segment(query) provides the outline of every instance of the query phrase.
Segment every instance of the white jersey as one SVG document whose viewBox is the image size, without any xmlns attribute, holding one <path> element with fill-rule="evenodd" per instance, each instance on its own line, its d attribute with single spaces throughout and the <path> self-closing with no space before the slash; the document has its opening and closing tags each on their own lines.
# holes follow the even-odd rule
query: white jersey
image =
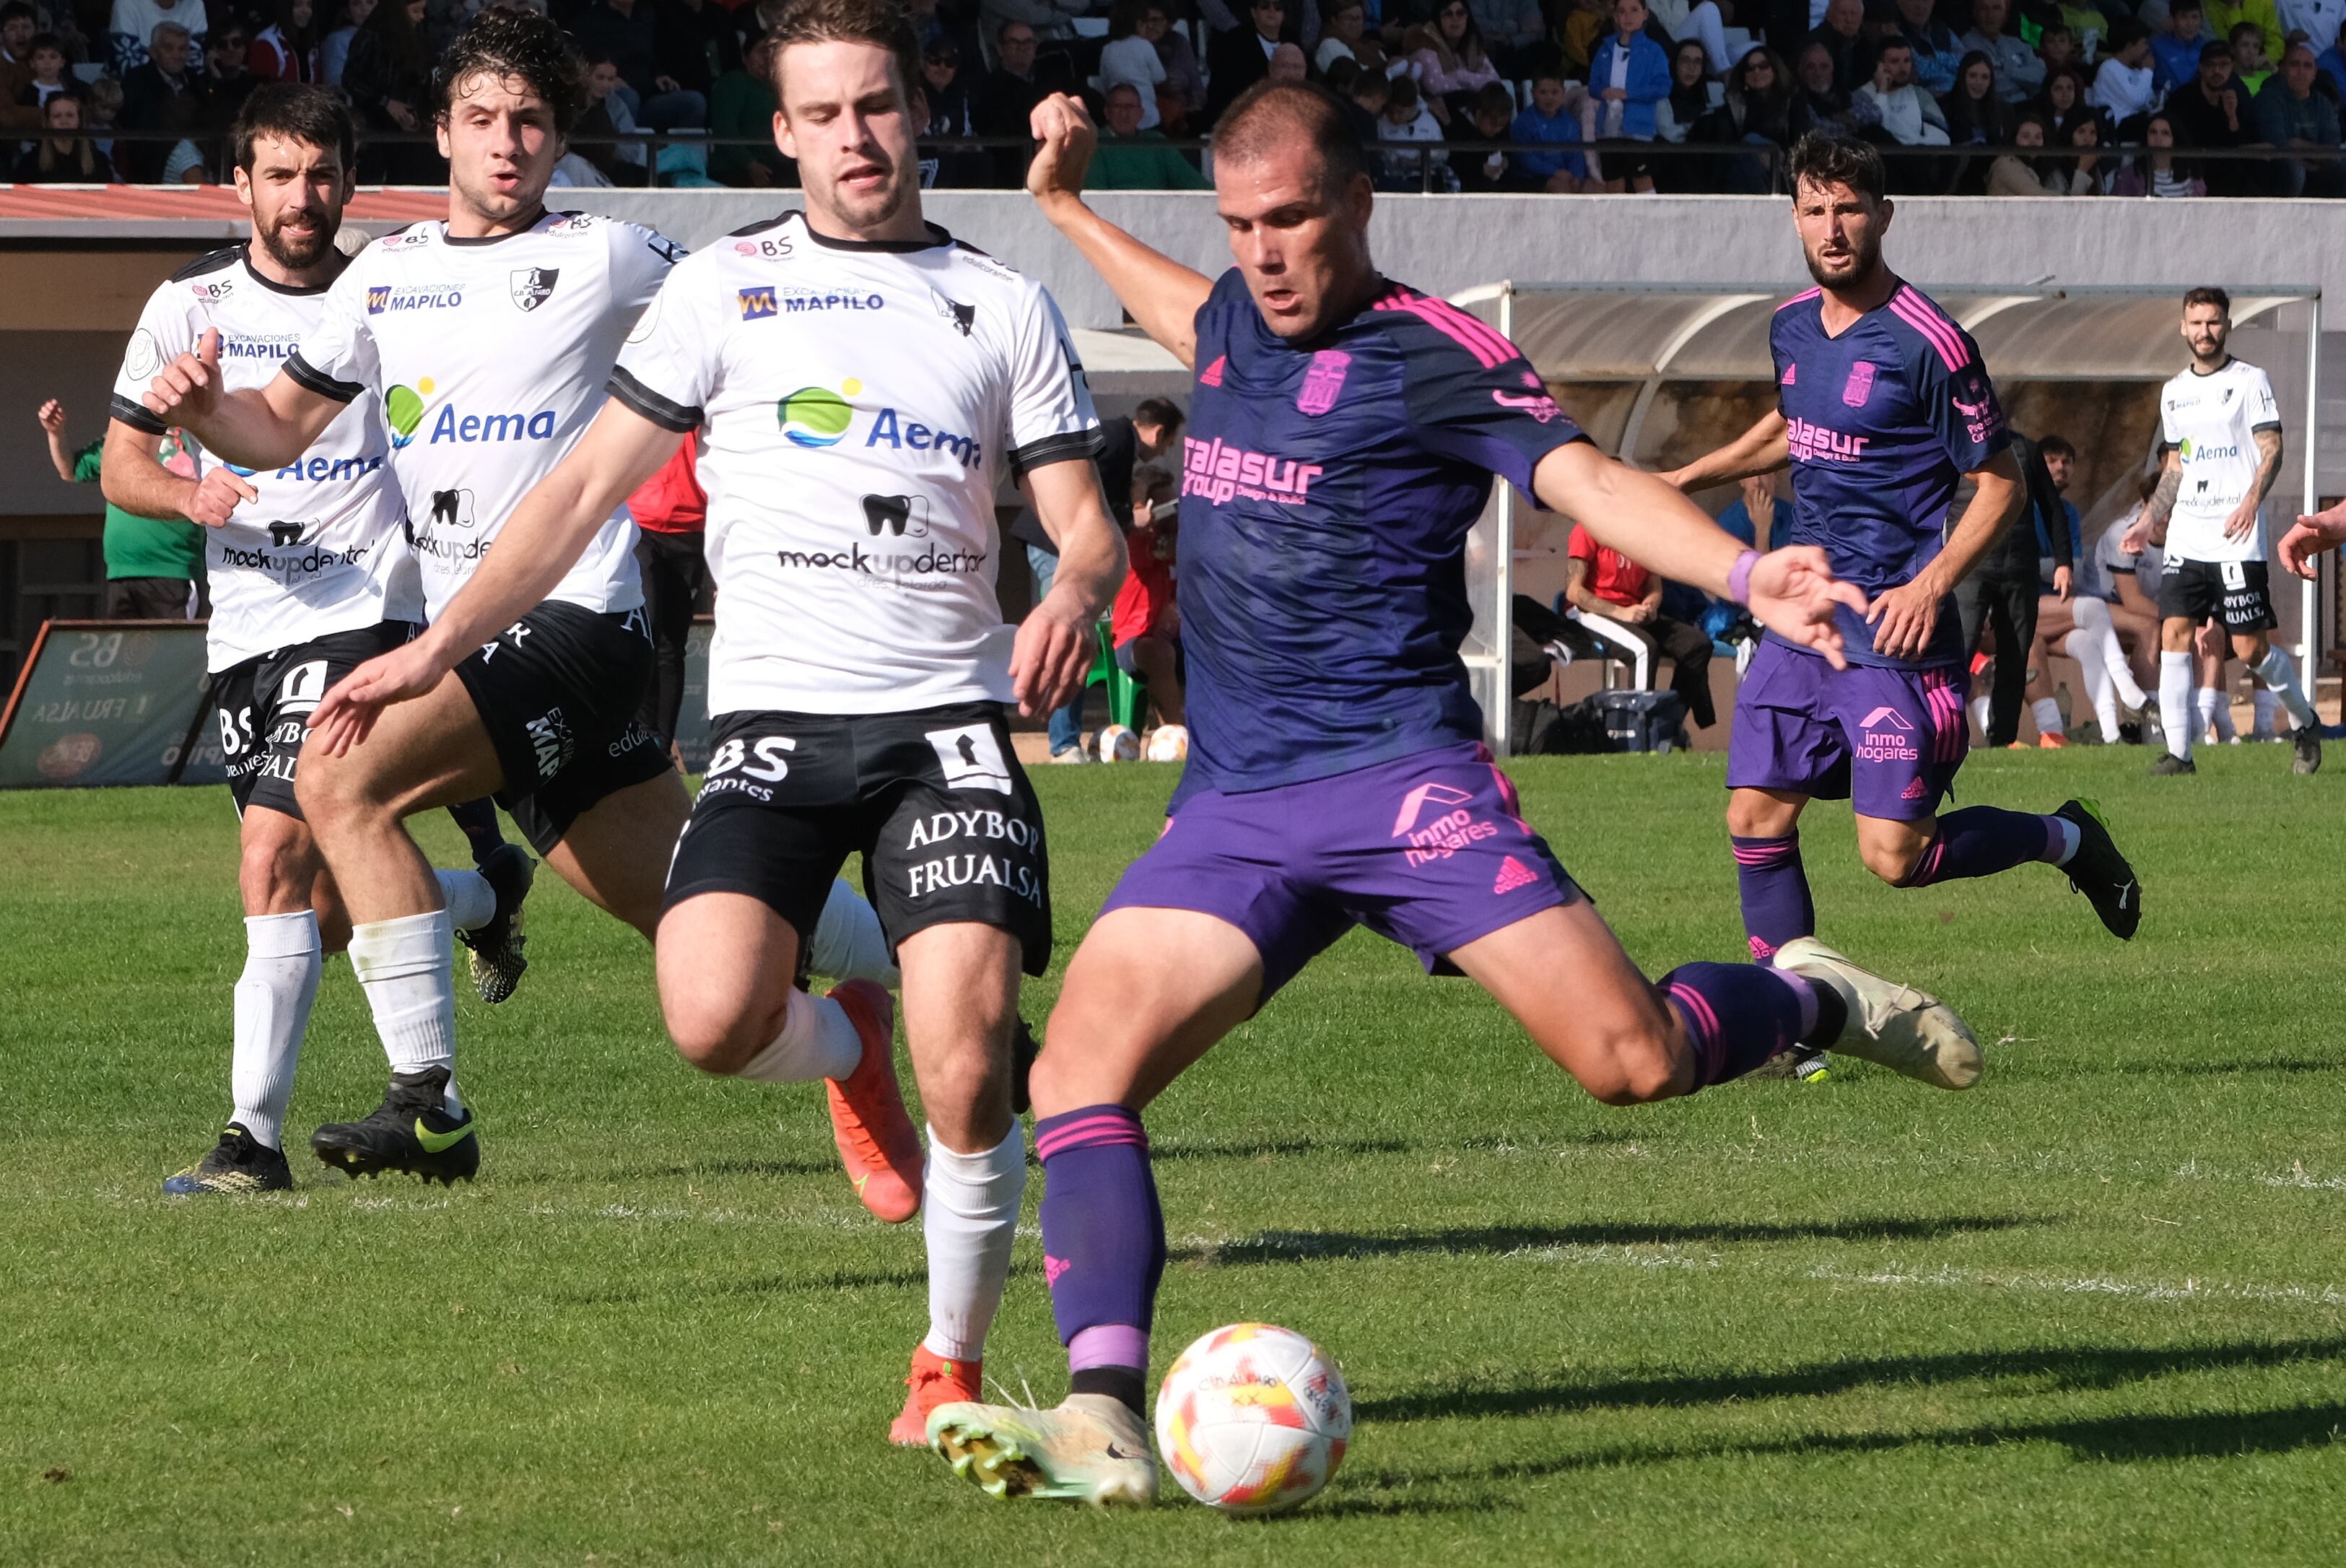
<svg viewBox="0 0 2346 1568">
<path fill-rule="evenodd" d="M 391 468 L 404 493 L 428 616 L 436 616 L 462 587 L 519 502 L 566 453 L 604 402 L 607 383 L 621 341 L 683 251 L 652 229 L 601 217 L 549 212 L 522 233 L 479 239 L 450 238 L 444 221 L 415 224 L 367 246 L 333 286 L 322 320 L 285 367 L 299 383 L 329 398 L 350 399 L 380 388 L 393 451 Z M 633 521 L 623 505 L 609 517 L 549 597 L 600 612 L 632 610 L 642 603 Z"/>
<path fill-rule="evenodd" d="M 388 620 L 415 620 L 422 613 L 415 570 L 403 536 L 404 504 L 384 466 L 389 449 L 377 400 L 372 392 L 352 401 L 301 458 L 280 470 L 253 472 L 228 465 L 259 491 L 258 499 L 240 504 L 226 525 L 204 530 L 204 554 L 212 605 L 208 640 L 208 667 L 215 673 L 260 655 Z M 265 386 L 324 314 L 326 289 L 299 290 L 271 281 L 251 268 L 245 245 L 210 252 L 175 274 L 150 296 L 125 353 L 109 410 L 115 419 L 149 434 L 166 434 L 166 425 L 139 401 L 160 369 L 182 352 L 193 352 L 207 329 L 219 331 L 222 382 L 230 391 Z M 190 439 L 182 439 L 199 476 L 220 463 Z"/>
<path fill-rule="evenodd" d="M 767 709 L 837 715 L 903 712 L 967 700 L 1009 701 L 1011 639 L 996 598 L 995 481 L 1044 463 L 1094 455 L 1099 423 L 1061 314 L 1042 287 L 933 227 L 926 242 L 852 243 L 821 238 L 795 212 L 743 230 L 680 263 L 621 355 L 613 395 L 669 430 L 702 429 L 697 475 L 708 494 L 707 552 L 718 596 L 708 695 L 711 714 Z"/>
<path fill-rule="evenodd" d="M 2133 575 L 2143 596 L 2157 605 L 2164 573 L 2164 552 L 2157 545 L 2147 545 L 2141 552 L 2131 555 L 2123 549 L 2123 537 L 2142 514 L 2143 506 L 2139 504 L 2104 531 L 2092 552 L 2096 581 L 2107 590 L 2097 595 L 2116 603 L 2119 599 L 2115 577 L 2119 575 Z"/>
<path fill-rule="evenodd" d="M 2280 430 L 2281 422 L 2270 380 L 2261 369 L 2231 358 L 2217 372 L 2203 376 L 2188 370 L 2167 382 L 2161 394 L 2163 440 L 2177 453 L 2181 467 L 2181 484 L 2168 524 L 2165 550 L 2169 559 L 2210 562 L 2264 560 L 2267 551 L 2262 520 L 2242 539 L 2226 539 L 2223 528 L 2231 513 L 2254 489 L 2260 460 L 2254 434 L 2261 430 Z"/>
</svg>

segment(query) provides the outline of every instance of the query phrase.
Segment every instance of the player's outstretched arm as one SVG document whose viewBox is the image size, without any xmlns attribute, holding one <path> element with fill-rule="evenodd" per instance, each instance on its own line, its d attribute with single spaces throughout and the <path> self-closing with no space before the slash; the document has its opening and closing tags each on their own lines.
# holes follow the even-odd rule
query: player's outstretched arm
<svg viewBox="0 0 2346 1568">
<path fill-rule="evenodd" d="M 1125 544 L 1106 506 L 1093 463 L 1086 458 L 1040 464 L 1027 472 L 1021 484 L 1060 557 L 1051 590 L 1019 626 L 1009 667 L 1022 714 L 1035 718 L 1062 707 L 1082 690 L 1095 656 L 1094 626 L 1122 585 L 1127 565 Z"/>
<path fill-rule="evenodd" d="M 165 519 L 181 517 L 206 526 L 217 527 L 228 523 L 238 504 L 257 498 L 258 492 L 249 482 L 220 463 L 210 466 L 199 482 L 172 473 L 158 459 L 161 438 L 117 419 L 110 423 L 102 453 L 100 475 L 101 490 L 108 503 L 138 516 Z"/>
<path fill-rule="evenodd" d="M 1747 477 L 1777 472 L 1790 463 L 1787 423 L 1780 411 L 1771 409 L 1740 437 L 1679 468 L 1658 476 L 1684 493 L 1737 482 Z"/>
<path fill-rule="evenodd" d="M 329 691 L 310 718 L 311 726 L 330 755 L 342 755 L 364 738 L 384 707 L 425 695 L 464 657 L 540 604 L 555 589 L 610 514 L 675 454 L 683 436 L 609 399 L 567 456 L 519 503 L 463 589 L 420 637 L 392 652 L 362 664 Z"/>
<path fill-rule="evenodd" d="M 2300 514 L 2279 543 L 2279 555 L 2286 570 L 2305 579 L 2313 581 L 2318 575 L 2317 555 L 2346 543 L 2346 501 L 2330 509 L 2311 514 Z"/>
<path fill-rule="evenodd" d="M 281 370 L 265 387 L 229 392 L 223 388 L 219 360 L 220 339 L 217 330 L 207 330 L 192 353 L 180 353 L 156 376 L 140 401 L 165 423 L 187 428 L 211 453 L 248 469 L 280 469 L 301 456 L 346 405 L 301 384 Z"/>
<path fill-rule="evenodd" d="M 1867 610 L 1867 620 L 1875 626 L 1874 650 L 1892 657 L 1919 657 L 1931 642 L 1943 600 L 1989 551 L 2019 512 L 2025 498 L 2025 484 L 2014 456 L 2008 448 L 1967 475 L 1977 489 L 1938 556 L 1910 582 L 1884 592 Z"/>
<path fill-rule="evenodd" d="M 1587 442 L 1575 442 L 1547 453 L 1534 473 L 1534 489 L 1539 503 L 1583 525 L 1595 539 L 1661 575 L 1748 606 L 1755 619 L 1790 640 L 1822 653 L 1837 668 L 1843 665 L 1842 640 L 1833 617 L 1836 604 L 1862 613 L 1865 597 L 1854 585 L 1833 580 L 1824 552 L 1813 546 L 1791 546 L 1757 555 L 1720 529 L 1708 515 L 1666 482 L 1606 457 Z M 1744 572 L 1737 570 L 1746 555 L 1756 555 Z"/>
<path fill-rule="evenodd" d="M 1211 280 L 1158 252 L 1091 210 L 1081 199 L 1083 177 L 1097 137 L 1089 116 L 1078 99 L 1054 93 L 1038 103 L 1031 116 L 1031 131 L 1040 145 L 1027 169 L 1027 187 L 1042 211 L 1105 280 L 1124 307 L 1148 335 L 1191 369 L 1195 360 L 1195 317 L 1211 292 Z"/>
</svg>

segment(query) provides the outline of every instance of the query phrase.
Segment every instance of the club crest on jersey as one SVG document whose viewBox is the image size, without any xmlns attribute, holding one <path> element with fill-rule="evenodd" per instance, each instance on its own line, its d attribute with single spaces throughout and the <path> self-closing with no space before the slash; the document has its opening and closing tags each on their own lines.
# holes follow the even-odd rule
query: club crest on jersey
<svg viewBox="0 0 2346 1568">
<path fill-rule="evenodd" d="M 1854 409 L 1866 407 L 1876 378 L 1876 367 L 1870 361 L 1860 361 L 1851 368 L 1841 393 L 1841 400 L 1846 406 Z"/>
<path fill-rule="evenodd" d="M 765 319 L 778 316 L 779 311 L 775 290 L 771 286 L 738 290 L 737 300 L 740 319 L 744 321 Z"/>
<path fill-rule="evenodd" d="M 1340 351 L 1324 350 L 1314 352 L 1295 404 L 1300 412 L 1315 417 L 1329 412 L 1335 405 L 1343 389 L 1352 356 Z"/>
<path fill-rule="evenodd" d="M 513 271 L 510 279 L 511 293 L 515 304 L 525 312 L 533 311 L 553 295 L 558 280 L 559 269 L 523 268 Z"/>
<path fill-rule="evenodd" d="M 951 321 L 961 335 L 965 338 L 971 335 L 976 313 L 976 307 L 973 304 L 963 304 L 932 289 L 932 295 L 940 315 Z"/>
</svg>

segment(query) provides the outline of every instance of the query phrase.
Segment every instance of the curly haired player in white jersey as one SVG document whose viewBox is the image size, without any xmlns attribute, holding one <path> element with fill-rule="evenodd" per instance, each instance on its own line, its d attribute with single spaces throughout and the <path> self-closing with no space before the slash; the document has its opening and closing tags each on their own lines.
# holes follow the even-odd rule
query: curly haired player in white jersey
<svg viewBox="0 0 2346 1568">
<path fill-rule="evenodd" d="M 449 219 L 410 227 L 368 247 L 334 284 L 323 320 L 264 387 L 224 392 L 216 332 L 164 368 L 142 400 L 156 417 L 184 425 L 230 463 L 271 471 L 300 460 L 351 402 L 379 392 L 430 617 L 437 617 L 486 555 L 514 504 L 569 450 L 593 414 L 622 339 L 682 252 L 656 232 L 632 224 L 548 212 L 542 199 L 584 97 L 577 61 L 559 30 L 536 13 L 484 10 L 452 45 L 438 71 L 437 135 L 451 165 Z M 305 746 L 296 795 L 351 910 L 350 950 L 393 1072 L 383 1103 L 362 1121 L 323 1126 L 311 1138 L 320 1158 L 359 1175 L 396 1169 L 443 1181 L 472 1177 L 480 1162 L 475 1121 L 456 1093 L 449 911 L 403 820 L 423 809 L 494 792 L 553 868 L 589 900 L 652 937 L 669 853 L 685 818 L 686 799 L 665 752 L 633 719 L 652 666 L 624 495 L 597 518 L 593 544 L 562 579 L 480 645 L 446 678 L 356 746 Z"/>
<path fill-rule="evenodd" d="M 618 358 L 607 403 L 575 449 L 513 514 L 508 538 L 421 639 L 362 667 L 321 705 L 321 737 L 393 723 L 438 687 L 472 645 L 539 598 L 593 543 L 599 520 L 698 431 L 718 615 L 709 679 L 715 752 L 668 877 L 658 939 L 660 1001 L 678 1051 L 707 1072 L 774 1080 L 829 1078 L 838 1142 L 867 1207 L 887 1220 L 925 1215 L 931 1315 L 891 1437 L 920 1444 L 933 1409 L 976 1394 L 984 1340 L 1005 1280 L 1025 1176 L 1025 1140 L 1014 1119 L 1012 1042 L 1020 973 L 1042 974 L 1053 945 L 1044 820 L 1006 732 L 1005 704 L 1041 715 L 1082 689 L 1097 618 L 1124 574 L 1124 558 L 1093 467 L 1100 427 L 1063 321 L 1042 288 L 923 219 L 911 108 L 920 94 L 917 34 L 892 0 L 796 0 L 776 24 L 777 139 L 800 171 L 806 209 L 746 228 L 678 265 Z M 875 1053 L 787 983 L 825 891 L 848 853 L 859 852 L 888 940 L 902 959 L 905 1033 L 930 1130 L 927 1166 L 892 1072 L 882 1011 Z M 994 596 L 994 487 L 1005 472 L 1025 492 L 1061 558 L 1052 588 L 1014 633 Z"/>
<path fill-rule="evenodd" d="M 238 811 L 248 959 L 233 990 L 232 1115 L 214 1146 L 163 1184 L 171 1195 L 247 1194 L 292 1186 L 280 1143 L 293 1076 L 325 956 L 348 943 L 351 924 L 294 796 L 304 717 L 330 686 L 366 657 L 408 640 L 423 613 L 420 589 L 403 534 L 406 506 L 384 463 L 390 449 L 376 397 L 349 404 L 303 461 L 277 471 L 240 473 L 189 442 L 195 475 L 173 474 L 156 460 L 167 427 L 138 401 L 155 370 L 212 330 L 219 333 L 226 382 L 259 387 L 321 318 L 326 292 L 347 262 L 333 242 L 350 191 L 354 128 L 342 101 L 317 87 L 271 83 L 248 97 L 230 132 L 237 192 L 252 214 L 251 240 L 200 256 L 154 290 L 131 337 L 116 386 L 102 476 L 109 495 L 140 515 L 183 516 L 206 526 L 204 551 L 213 605 L 207 637 L 210 682 L 231 798 Z M 529 857 L 497 835 L 495 806 L 484 799 L 451 808 L 473 841 L 480 870 L 434 871 L 484 1001 L 505 1000 L 524 968 L 520 911 L 530 884 Z"/>
<path fill-rule="evenodd" d="M 2285 445 L 2278 406 L 2265 372 L 2229 354 L 2230 296 L 2220 288 L 2198 287 L 2184 295 L 2181 332 L 2192 352 L 2192 364 L 2161 388 L 2163 457 L 2158 487 L 2122 542 L 2129 553 L 2150 544 L 2164 547 L 2159 699 L 2168 751 L 2149 770 L 2154 777 L 2193 773 L 2194 635 L 2200 623 L 2220 620 L 2232 648 L 2264 688 L 2274 693 L 2295 722 L 2293 771 L 2310 775 L 2321 766 L 2320 725 L 2287 650 L 2270 643 L 2268 633 L 2279 624 L 2270 598 L 2261 507 L 2280 473 Z"/>
</svg>

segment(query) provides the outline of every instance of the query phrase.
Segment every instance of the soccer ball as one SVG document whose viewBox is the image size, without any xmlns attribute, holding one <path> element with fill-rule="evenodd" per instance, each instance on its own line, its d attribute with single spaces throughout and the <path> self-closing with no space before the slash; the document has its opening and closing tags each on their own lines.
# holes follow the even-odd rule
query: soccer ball
<svg viewBox="0 0 2346 1568">
<path fill-rule="evenodd" d="M 1214 1329 L 1188 1347 L 1168 1372 L 1158 1394 L 1155 1425 L 1160 1453 L 1183 1489 L 1198 1501 L 1229 1514 L 1250 1515 L 1281 1512 L 1299 1506 L 1323 1488 L 1343 1458 L 1352 1428 L 1352 1402 L 1340 1369 L 1313 1342 L 1291 1330 L 1269 1324 L 1242 1323 Z"/>
<path fill-rule="evenodd" d="M 1146 748 L 1146 758 L 1152 762 L 1172 762 L 1184 760 L 1188 751 L 1188 738 L 1185 726 L 1168 724 L 1159 727 L 1149 735 Z"/>
<path fill-rule="evenodd" d="M 1140 740 L 1133 730 L 1122 725 L 1111 723 L 1098 732 L 1096 742 L 1098 758 L 1103 762 L 1125 762 L 1137 760 L 1140 755 Z"/>
</svg>

